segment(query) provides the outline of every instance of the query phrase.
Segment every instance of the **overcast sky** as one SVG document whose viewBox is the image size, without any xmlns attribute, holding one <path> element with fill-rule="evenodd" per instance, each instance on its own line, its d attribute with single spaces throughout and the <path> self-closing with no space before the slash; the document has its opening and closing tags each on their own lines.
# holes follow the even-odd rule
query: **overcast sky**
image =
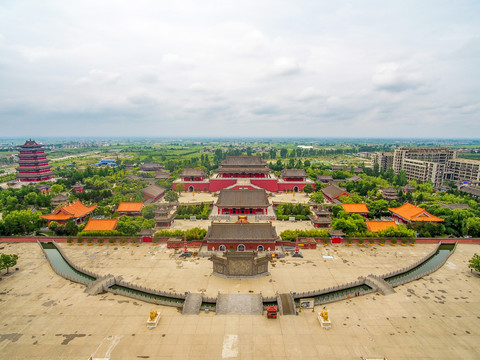
<svg viewBox="0 0 480 360">
<path fill-rule="evenodd" d="M 480 1 L 301 1 L 263 0 L 207 1 L 129 1 L 1 0 L 0 5 L 0 135 L 25 137 L 48 136 L 162 136 L 383 137 L 480 137 Z"/>
</svg>

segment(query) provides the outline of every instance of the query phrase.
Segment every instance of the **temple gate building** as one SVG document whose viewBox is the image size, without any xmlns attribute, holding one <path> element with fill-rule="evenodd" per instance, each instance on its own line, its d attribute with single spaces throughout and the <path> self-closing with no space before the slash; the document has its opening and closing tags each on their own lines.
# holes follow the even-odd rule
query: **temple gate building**
<svg viewBox="0 0 480 360">
<path fill-rule="evenodd" d="M 341 204 L 339 198 L 343 196 L 350 196 L 350 194 L 344 189 L 332 184 L 326 187 L 321 190 L 326 200 L 333 204 Z"/>
<path fill-rule="evenodd" d="M 215 174 L 208 179 L 202 169 L 184 169 L 179 179 L 175 180 L 173 184 L 173 189 L 176 189 L 177 185 L 183 184 L 186 191 L 202 191 L 217 192 L 223 189 L 264 189 L 270 192 L 287 191 L 301 191 L 305 185 L 310 184 L 314 187 L 314 182 L 306 177 L 306 173 L 296 172 L 293 176 L 278 178 L 272 174 L 266 162 L 258 156 L 228 156 L 220 164 L 216 174 Z"/>
<path fill-rule="evenodd" d="M 80 200 L 78 200 L 71 204 L 60 207 L 51 214 L 45 215 L 40 215 L 40 217 L 47 220 L 47 225 L 54 221 L 60 224 L 65 225 L 68 220 L 72 219 L 78 224 L 83 223 L 88 216 L 94 211 L 97 205 L 87 206 L 83 204 Z"/>
<path fill-rule="evenodd" d="M 279 237 L 271 223 L 224 223 L 212 222 L 208 229 L 207 233 L 204 239 L 207 243 L 207 248 L 211 251 L 215 250 L 222 251 L 234 251 L 257 250 L 255 251 L 274 250 Z"/>
<path fill-rule="evenodd" d="M 266 215 L 269 203 L 265 189 L 241 190 L 243 189 L 221 189 L 216 205 L 219 215 L 227 214 L 229 215 L 242 214 L 252 214 L 254 215 L 259 214 Z"/>
<path fill-rule="evenodd" d="M 330 228 L 331 224 L 331 219 L 332 213 L 328 208 L 324 207 L 314 207 L 313 211 L 314 215 L 310 215 L 309 217 L 314 228 Z"/>
<path fill-rule="evenodd" d="M 430 222 L 435 223 L 442 222 L 445 220 L 429 213 L 424 209 L 412 204 L 407 202 L 403 205 L 397 208 L 389 208 L 389 210 L 392 214 L 392 218 L 398 223 L 402 224 L 422 222 Z"/>
<path fill-rule="evenodd" d="M 343 209 L 348 213 L 351 214 L 358 214 L 366 218 L 368 216 L 369 212 L 367 205 L 364 203 L 360 203 L 358 204 L 342 204 Z"/>
<path fill-rule="evenodd" d="M 120 216 L 124 215 L 129 216 L 133 216 L 133 217 L 142 215 L 143 203 L 139 202 L 120 202 L 116 210 Z"/>
</svg>

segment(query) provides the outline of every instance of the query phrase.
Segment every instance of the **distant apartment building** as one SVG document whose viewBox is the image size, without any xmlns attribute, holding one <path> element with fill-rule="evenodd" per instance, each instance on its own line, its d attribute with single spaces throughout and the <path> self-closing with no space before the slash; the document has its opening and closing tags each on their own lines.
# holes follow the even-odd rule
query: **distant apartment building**
<svg viewBox="0 0 480 360">
<path fill-rule="evenodd" d="M 480 161 L 474 160 L 457 158 L 457 154 L 456 150 L 446 147 L 399 147 L 393 153 L 385 152 L 377 152 L 372 155 L 372 164 L 378 164 L 380 171 L 385 171 L 392 168 L 396 174 L 404 171 L 408 180 L 415 180 L 424 182 L 431 181 L 435 187 L 441 186 L 445 180 L 450 180 L 460 184 L 466 182 L 473 184 L 480 184 Z"/>
<path fill-rule="evenodd" d="M 424 162 L 428 162 L 442 164 L 446 164 L 448 160 L 457 158 L 455 150 L 447 147 L 400 147 L 394 150 L 393 166 L 393 170 L 397 175 L 401 170 L 405 170 L 404 165 L 406 159 L 411 160 L 416 160 Z M 407 176 L 408 179 L 408 173 Z"/>
<path fill-rule="evenodd" d="M 459 183 L 468 182 L 472 184 L 480 184 L 480 161 L 475 160 L 465 159 L 455 158 L 457 159 L 452 159 L 447 162 L 444 178 L 446 180 L 450 180 Z"/>
<path fill-rule="evenodd" d="M 386 171 L 391 168 L 393 168 L 393 164 L 394 154 L 393 152 L 377 152 L 372 154 L 372 165 L 378 164 L 379 166 L 379 170 L 382 171 Z"/>
<path fill-rule="evenodd" d="M 446 147 L 398 147 L 393 153 L 385 152 L 376 152 L 372 157 L 372 161 L 373 165 L 378 164 L 381 171 L 385 171 L 392 168 L 397 175 L 400 171 L 404 171 L 408 180 L 415 180 L 424 182 L 431 181 L 435 187 L 441 186 L 445 178 L 450 162 L 453 164 L 457 159 L 456 150 Z"/>
<path fill-rule="evenodd" d="M 441 186 L 443 182 L 443 177 L 445 170 L 446 165 L 440 163 L 425 161 L 409 159 L 404 159 L 402 169 L 405 173 L 408 180 L 415 180 L 423 182 L 431 181 L 435 187 Z"/>
</svg>

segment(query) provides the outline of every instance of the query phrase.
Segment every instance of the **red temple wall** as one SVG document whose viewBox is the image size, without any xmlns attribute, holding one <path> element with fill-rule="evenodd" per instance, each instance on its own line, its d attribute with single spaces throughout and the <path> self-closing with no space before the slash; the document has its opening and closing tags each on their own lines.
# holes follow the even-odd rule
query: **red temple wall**
<svg viewBox="0 0 480 360">
<path fill-rule="evenodd" d="M 207 182 L 182 182 L 185 188 L 185 191 L 190 191 L 188 190 L 190 186 L 193 186 L 194 190 L 197 191 L 208 191 L 209 189 L 209 183 Z M 176 190 L 177 185 L 181 183 L 177 183 L 172 185 L 174 191 L 175 190 Z"/>
<path fill-rule="evenodd" d="M 273 192 L 277 192 L 278 190 L 278 181 L 275 179 L 267 179 L 263 180 L 251 179 L 250 181 L 252 185 L 254 185 L 262 188 L 268 191 Z"/>
<path fill-rule="evenodd" d="M 210 183 L 209 190 L 212 192 L 216 192 L 220 190 L 236 184 L 237 181 L 234 179 L 220 179 L 216 178 L 214 179 L 210 179 Z"/>
<path fill-rule="evenodd" d="M 302 189 L 308 184 L 304 182 L 292 182 L 288 183 L 279 183 L 278 186 L 278 191 L 294 191 L 292 190 L 296 187 L 298 187 L 299 191 L 300 191 L 304 190 Z M 313 188 L 313 186 L 315 185 L 311 184 Z"/>
</svg>

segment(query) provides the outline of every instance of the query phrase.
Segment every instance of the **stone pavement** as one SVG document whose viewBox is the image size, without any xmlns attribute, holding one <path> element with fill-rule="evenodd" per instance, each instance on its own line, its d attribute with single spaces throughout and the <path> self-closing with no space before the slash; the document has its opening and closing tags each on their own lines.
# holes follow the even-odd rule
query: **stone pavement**
<svg viewBox="0 0 480 360">
<path fill-rule="evenodd" d="M 480 359 L 480 278 L 467 269 L 468 261 L 475 252 L 480 253 L 479 245 L 460 245 L 442 268 L 423 279 L 395 288 L 396 294 L 385 296 L 376 293 L 326 305 L 333 325 L 329 332 L 321 329 L 315 312 L 304 311 L 297 316 L 281 316 L 277 319 L 267 319 L 265 315 L 222 315 L 202 312 L 197 316 L 184 316 L 175 308 L 161 307 L 109 293 L 91 296 L 84 292 L 85 287 L 61 278 L 53 272 L 37 244 L 0 244 L 1 253 L 19 253 L 19 270 L 0 279 L 0 359 L 87 359 L 92 355 L 102 357 L 109 353 L 113 359 L 357 359 L 361 357 L 397 359 Z M 128 273 L 129 280 L 157 287 L 170 286 L 180 290 L 183 279 L 193 292 L 198 279 L 211 279 L 198 285 L 226 293 L 248 293 L 248 289 L 287 292 L 293 288 L 322 287 L 354 279 L 361 275 L 384 272 L 412 262 L 431 251 L 432 246 L 420 244 L 413 247 L 385 247 L 374 249 L 355 246 L 304 251 L 306 258 L 299 260 L 286 259 L 286 263 L 277 262 L 270 277 L 253 281 L 216 279 L 204 277 L 206 266 L 198 259 L 179 261 L 170 258 L 165 249 L 144 244 L 138 247 L 119 248 L 115 251 L 109 247 L 65 246 L 72 258 L 104 268 L 104 273 Z M 151 308 L 159 309 L 162 314 L 158 327 L 149 331 L 145 324 Z M 327 251 L 334 255 L 334 259 L 321 259 Z M 166 279 L 176 272 L 173 281 Z"/>
<path fill-rule="evenodd" d="M 262 315 L 263 311 L 263 305 L 262 298 L 261 294 L 219 294 L 217 298 L 216 311 L 216 315 Z"/>
</svg>

